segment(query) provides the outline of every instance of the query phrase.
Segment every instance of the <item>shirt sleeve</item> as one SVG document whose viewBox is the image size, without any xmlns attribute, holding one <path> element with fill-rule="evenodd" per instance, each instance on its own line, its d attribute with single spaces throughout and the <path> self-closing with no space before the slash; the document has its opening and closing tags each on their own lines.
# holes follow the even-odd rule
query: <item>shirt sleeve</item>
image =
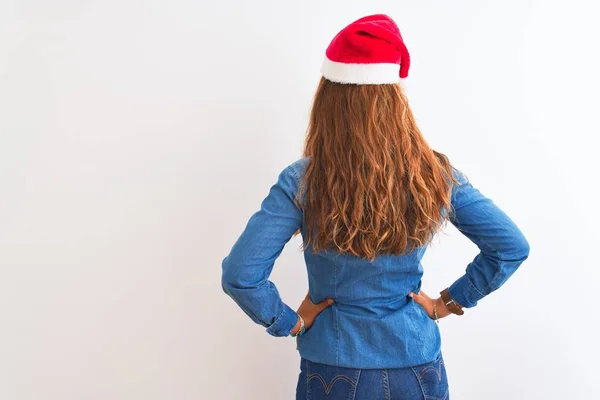
<svg viewBox="0 0 600 400">
<path fill-rule="evenodd" d="M 457 303 L 467 308 L 475 306 L 478 301 L 503 285 L 529 255 L 529 245 L 524 235 L 516 225 L 493 201 L 486 197 L 477 189 L 459 172 L 455 170 L 455 175 L 459 182 L 452 190 L 452 209 L 449 215 L 450 222 L 463 234 L 476 244 L 480 252 L 466 268 L 465 274 L 453 283 L 449 288 L 449 293 Z"/>
<path fill-rule="evenodd" d="M 288 336 L 298 320 L 297 313 L 283 302 L 274 283 L 269 280 L 274 264 L 286 244 L 302 224 L 302 212 L 293 201 L 300 183 L 291 165 L 279 174 L 277 182 L 271 187 L 268 195 L 262 202 L 259 210 L 252 215 L 243 231 L 222 263 L 222 288 L 253 321 L 267 328 L 267 332 L 274 336 Z"/>
</svg>

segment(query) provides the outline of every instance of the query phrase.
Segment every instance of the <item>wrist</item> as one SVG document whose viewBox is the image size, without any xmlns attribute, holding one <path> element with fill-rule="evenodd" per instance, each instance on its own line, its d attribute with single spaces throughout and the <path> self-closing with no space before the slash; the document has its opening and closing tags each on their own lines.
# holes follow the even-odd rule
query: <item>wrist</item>
<svg viewBox="0 0 600 400">
<path fill-rule="evenodd" d="M 463 306 L 457 303 L 451 296 L 447 288 L 440 292 L 441 297 L 439 298 L 443 303 L 446 310 L 451 313 L 458 315 L 464 315 Z"/>
<path fill-rule="evenodd" d="M 298 321 L 290 333 L 291 336 L 294 337 L 300 336 L 304 334 L 305 330 L 305 322 L 303 318 L 299 313 L 298 316 Z"/>
<path fill-rule="evenodd" d="M 446 304 L 443 299 L 440 297 L 435 300 L 435 303 L 437 314 L 439 318 L 443 318 L 453 313 L 447 308 Z"/>
<path fill-rule="evenodd" d="M 292 329 L 290 333 L 293 336 L 297 335 L 301 328 L 301 318 L 299 314 L 298 315 L 297 321 L 295 325 Z"/>
</svg>

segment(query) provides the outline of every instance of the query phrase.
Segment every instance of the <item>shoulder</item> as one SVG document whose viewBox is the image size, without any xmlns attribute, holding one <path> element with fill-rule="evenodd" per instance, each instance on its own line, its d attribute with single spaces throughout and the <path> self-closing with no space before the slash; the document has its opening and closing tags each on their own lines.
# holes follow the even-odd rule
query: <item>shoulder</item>
<svg viewBox="0 0 600 400">
<path fill-rule="evenodd" d="M 293 198 L 297 193 L 299 189 L 301 180 L 304 175 L 305 170 L 309 160 L 306 156 L 293 162 L 285 167 L 279 174 L 277 181 L 276 186 L 285 193 L 288 197 Z"/>
<path fill-rule="evenodd" d="M 454 184 L 456 185 L 460 186 L 468 183 L 468 179 L 465 174 L 453 166 L 452 167 L 452 171 L 454 178 L 459 182 Z"/>
<path fill-rule="evenodd" d="M 469 181 L 465 174 L 460 170 L 453 166 L 452 167 L 452 171 L 453 177 L 455 181 L 452 182 L 451 197 L 451 201 L 453 208 L 460 207 L 461 200 L 463 199 L 465 193 L 470 185 Z"/>
<path fill-rule="evenodd" d="M 455 181 L 452 182 L 451 195 L 452 202 L 454 202 L 461 192 L 465 190 L 470 184 L 470 183 L 467 177 L 463 172 L 456 168 L 457 167 L 452 166 L 452 171 L 453 177 Z"/>
<path fill-rule="evenodd" d="M 289 166 L 290 169 L 300 177 L 302 177 L 303 176 L 309 161 L 310 161 L 310 157 L 304 157 L 295 161 L 291 164 Z"/>
<path fill-rule="evenodd" d="M 453 167 L 454 178 L 459 182 L 453 184 L 451 195 L 451 200 L 452 206 L 455 211 L 465 206 L 488 199 L 475 187 L 473 185 L 465 173 Z"/>
<path fill-rule="evenodd" d="M 297 160 L 290 164 L 283 170 L 281 174 L 285 176 L 290 176 L 296 181 L 296 185 L 299 185 L 301 179 L 304 175 L 307 166 L 310 159 L 309 157 L 304 157 Z"/>
</svg>

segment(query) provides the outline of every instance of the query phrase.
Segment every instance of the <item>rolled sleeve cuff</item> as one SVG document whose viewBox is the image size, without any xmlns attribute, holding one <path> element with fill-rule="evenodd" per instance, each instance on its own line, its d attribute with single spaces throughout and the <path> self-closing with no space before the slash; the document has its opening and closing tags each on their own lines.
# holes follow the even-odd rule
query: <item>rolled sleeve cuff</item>
<svg viewBox="0 0 600 400">
<path fill-rule="evenodd" d="M 478 301 L 485 297 L 485 294 L 481 293 L 473 284 L 467 275 L 463 275 L 463 276 L 454 282 L 448 289 L 450 295 L 457 303 L 466 308 L 470 308 L 476 306 Z"/>
<path fill-rule="evenodd" d="M 277 337 L 288 336 L 298 321 L 298 317 L 297 313 L 288 306 L 284 304 L 284 309 L 274 322 L 268 327 L 266 331 L 271 335 Z"/>
</svg>

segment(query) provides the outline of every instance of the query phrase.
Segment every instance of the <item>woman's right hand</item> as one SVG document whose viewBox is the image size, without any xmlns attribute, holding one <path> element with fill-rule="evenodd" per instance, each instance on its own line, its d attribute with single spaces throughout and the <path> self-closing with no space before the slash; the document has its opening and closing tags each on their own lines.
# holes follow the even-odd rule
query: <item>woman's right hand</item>
<svg viewBox="0 0 600 400">
<path fill-rule="evenodd" d="M 308 292 L 298 309 L 296 313 L 304 319 L 305 325 L 305 329 L 308 330 L 313 324 L 317 316 L 325 309 L 329 307 L 334 303 L 333 299 L 326 299 L 321 302 L 316 304 L 311 301 L 309 293 Z M 300 318 L 296 325 L 292 330 L 292 333 L 295 334 L 300 330 Z"/>
<path fill-rule="evenodd" d="M 428 296 L 424 291 L 420 291 L 417 293 L 410 292 L 408 297 L 410 297 L 425 310 L 427 314 L 431 319 L 435 319 L 434 304 L 436 309 L 438 319 L 441 319 L 451 314 L 444 302 L 441 298 L 433 299 Z"/>
</svg>

